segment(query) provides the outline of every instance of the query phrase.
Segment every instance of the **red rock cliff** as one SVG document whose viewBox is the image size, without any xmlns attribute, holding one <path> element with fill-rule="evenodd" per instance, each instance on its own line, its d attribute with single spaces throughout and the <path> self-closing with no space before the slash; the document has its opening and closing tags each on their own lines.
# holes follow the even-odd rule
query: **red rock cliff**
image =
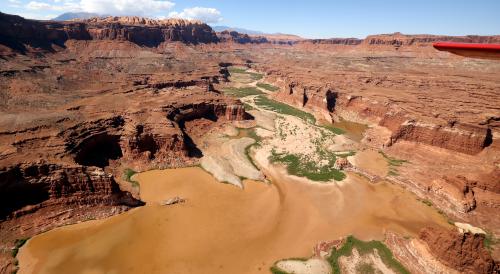
<svg viewBox="0 0 500 274">
<path fill-rule="evenodd" d="M 137 17 L 118 17 L 96 18 L 79 21 L 67 21 L 61 22 L 28 20 L 18 16 L 0 13 L 0 43 L 21 52 L 26 51 L 26 45 L 35 48 L 40 48 L 53 51 L 55 46 L 64 47 L 64 43 L 68 40 L 114 40 L 129 41 L 142 46 L 155 47 L 162 43 L 176 41 L 195 44 L 202 43 L 214 43 L 220 41 L 210 26 L 199 21 L 193 21 L 178 19 L 154 20 Z"/>
<path fill-rule="evenodd" d="M 363 45 L 375 45 L 398 46 L 408 46 L 417 45 L 428 44 L 439 41 L 459 42 L 466 43 L 500 43 L 500 36 L 479 36 L 475 35 L 463 36 L 454 36 L 432 35 L 423 34 L 421 35 L 407 35 L 399 33 L 394 33 L 392 34 L 387 34 L 371 35 L 366 37 L 363 42 Z"/>
<path fill-rule="evenodd" d="M 440 261 L 444 264 L 463 273 L 498 273 L 500 270 L 500 265 L 494 261 L 488 251 L 484 246 L 484 235 L 478 234 L 466 233 L 462 234 L 454 230 L 449 230 L 442 228 L 424 228 L 420 234 L 420 239 L 424 241 L 428 246 L 431 253 Z"/>
</svg>

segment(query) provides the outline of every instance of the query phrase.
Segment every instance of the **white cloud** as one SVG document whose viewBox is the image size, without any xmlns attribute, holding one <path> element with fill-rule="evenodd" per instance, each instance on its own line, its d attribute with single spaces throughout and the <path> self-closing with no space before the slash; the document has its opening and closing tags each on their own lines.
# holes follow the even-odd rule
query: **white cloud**
<svg viewBox="0 0 500 274">
<path fill-rule="evenodd" d="M 148 16 L 152 16 L 159 13 L 164 13 L 168 11 L 174 7 L 175 3 L 169 1 L 161 0 L 80 0 L 80 6 L 82 10 L 88 12 L 92 12 L 101 14 L 120 15 L 129 15 Z"/>
<path fill-rule="evenodd" d="M 30 10 L 47 11 L 57 11 L 61 12 L 76 11 L 80 10 L 79 6 L 77 3 L 70 1 L 66 0 L 61 4 L 54 5 L 44 2 L 34 1 L 30 1 L 26 6 L 26 8 Z"/>
<path fill-rule="evenodd" d="M 49 2 L 33 0 L 26 4 L 25 8 L 32 11 L 47 11 L 70 12 L 81 11 L 112 15 L 132 15 L 153 17 L 161 13 L 165 14 L 173 8 L 175 4 L 174 2 L 163 0 L 81 0 L 77 3 L 76 0 L 52 0 Z M 17 0 L 8 0 L 12 2 Z"/>
<path fill-rule="evenodd" d="M 200 20 L 206 23 L 213 23 L 220 22 L 222 19 L 221 12 L 214 8 L 196 7 L 192 7 L 194 8 L 187 8 L 185 9 L 181 12 L 173 12 L 169 13 L 169 17 L 174 18 L 195 19 Z"/>
<path fill-rule="evenodd" d="M 51 14 L 29 13 L 31 12 L 29 12 L 20 12 L 16 14 L 24 18 L 29 19 L 44 20 L 48 20 L 57 16 L 57 15 Z"/>
<path fill-rule="evenodd" d="M 206 23 L 216 23 L 222 20 L 221 12 L 215 8 L 197 7 L 187 8 L 180 12 L 173 11 L 169 13 L 176 4 L 170 0 L 31 0 L 26 4 L 20 4 L 19 0 L 6 0 L 12 5 L 23 5 L 25 15 L 30 15 L 29 18 L 45 18 L 47 13 L 79 12 L 83 11 L 106 15 L 114 15 L 118 16 L 125 15 L 132 15 L 149 17 L 154 18 L 165 18 L 165 13 L 169 17 L 200 20 Z"/>
<path fill-rule="evenodd" d="M 30 1 L 26 6 L 28 9 L 33 10 L 42 10 L 51 9 L 52 6 L 49 4 L 44 2 Z"/>
</svg>

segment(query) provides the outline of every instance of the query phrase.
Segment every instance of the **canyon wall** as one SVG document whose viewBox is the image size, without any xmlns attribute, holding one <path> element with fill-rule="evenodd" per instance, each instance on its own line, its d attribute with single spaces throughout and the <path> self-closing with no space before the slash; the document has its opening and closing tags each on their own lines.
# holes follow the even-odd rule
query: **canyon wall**
<svg viewBox="0 0 500 274">
<path fill-rule="evenodd" d="M 494 141 L 492 129 L 483 124 L 474 124 L 453 120 L 434 119 L 433 117 L 417 117 L 401 108 L 398 104 L 385 100 L 372 100 L 361 95 L 353 95 L 347 91 L 340 91 L 336 89 L 335 84 L 306 80 L 302 81 L 287 77 L 275 70 L 269 70 L 267 78 L 282 88 L 274 96 L 280 100 L 286 101 L 294 105 L 320 111 L 326 111 L 335 118 L 340 117 L 350 120 L 366 123 L 374 123 L 387 128 L 392 132 L 390 139 L 385 141 L 388 147 L 401 140 L 425 144 L 473 155 L 480 153 L 483 149 L 491 145 Z"/>
<path fill-rule="evenodd" d="M 310 39 L 299 41 L 295 44 L 303 44 L 322 45 L 346 45 L 353 46 L 361 44 L 363 41 L 363 39 L 353 38 L 332 38 L 328 39 Z"/>
<path fill-rule="evenodd" d="M 251 36 L 233 31 L 224 31 L 217 34 L 221 42 L 231 42 L 243 44 L 266 44 L 286 45 L 304 47 L 318 46 L 322 48 L 330 46 L 352 46 L 359 49 L 387 47 L 393 48 L 406 47 L 430 47 L 435 42 L 481 43 L 500 43 L 500 35 L 484 36 L 475 35 L 463 36 L 428 35 L 429 34 L 412 35 L 408 35 L 400 33 L 370 35 L 363 39 L 357 38 L 337 38 L 315 39 L 305 39 L 289 35 L 253 35 Z"/>
<path fill-rule="evenodd" d="M 26 52 L 26 45 L 35 48 L 41 48 L 46 50 L 53 51 L 60 47 L 64 47 L 64 43 L 68 40 L 114 40 L 129 41 L 141 46 L 156 47 L 165 42 L 179 42 L 195 44 L 202 43 L 214 43 L 219 41 L 214 31 L 207 25 L 199 21 L 191 21 L 179 19 L 157 20 L 146 19 L 137 17 L 110 17 L 99 19 L 95 18 L 78 21 L 67 21 L 61 22 L 28 20 L 18 16 L 0 13 L 0 43 L 21 52 Z"/>
<path fill-rule="evenodd" d="M 29 130 L 27 134 L 22 134 L 23 130 L 0 132 L 0 139 L 3 145 L 12 147 L 12 153 L 1 153 L 0 183 L 1 205 L 0 219 L 16 218 L 28 213 L 34 212 L 37 208 L 67 205 L 75 203 L 94 206 L 122 204 L 135 206 L 140 204 L 118 188 L 113 176 L 121 178 L 120 162 L 127 163 L 138 171 L 173 166 L 180 166 L 189 161 L 189 138 L 182 128 L 185 121 L 203 118 L 213 120 L 240 120 L 248 118 L 241 103 L 224 100 L 212 101 L 208 98 L 199 98 L 199 102 L 181 102 L 171 105 L 161 106 L 162 112 L 147 113 L 143 111 L 98 119 L 77 121 L 69 120 L 58 124 L 59 129 L 52 126 Z"/>
<path fill-rule="evenodd" d="M 407 35 L 400 33 L 394 33 L 392 34 L 386 34 L 372 35 L 368 36 L 363 40 L 362 44 L 365 46 L 371 45 L 372 46 L 376 45 L 393 46 L 417 46 L 428 45 L 435 42 L 444 41 L 448 42 L 471 43 L 500 43 L 500 36 L 479 36 L 477 35 L 461 36 L 428 35 L 427 34 L 417 35 Z"/>
<path fill-rule="evenodd" d="M 347 93 L 337 91 L 327 86 L 314 86 L 299 83 L 293 80 L 280 80 L 282 91 L 274 97 L 297 106 L 326 111 L 346 119 L 366 123 L 376 123 L 391 130 L 392 134 L 390 139 L 385 143 L 389 146 L 401 140 L 416 142 L 469 154 L 477 154 L 493 142 L 491 130 L 487 126 L 475 125 L 457 122 L 443 124 L 420 122 L 393 104 L 372 101 L 359 96 L 353 96 Z"/>
</svg>

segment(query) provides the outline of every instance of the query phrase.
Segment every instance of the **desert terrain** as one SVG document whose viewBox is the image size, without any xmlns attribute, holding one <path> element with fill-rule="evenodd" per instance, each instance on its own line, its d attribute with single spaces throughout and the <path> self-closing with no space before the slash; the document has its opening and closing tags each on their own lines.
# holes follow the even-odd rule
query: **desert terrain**
<svg viewBox="0 0 500 274">
<path fill-rule="evenodd" d="M 500 44 L 500 36 L 451 36 L 388 34 L 373 35 L 362 39 L 307 39 L 284 35 L 264 36 L 227 32 L 216 33 L 203 22 L 178 19 L 156 20 L 138 17 L 110 17 L 56 22 L 28 20 L 15 15 L 0 14 L 0 273 L 315 273 L 498 273 L 500 267 L 500 61 L 473 59 L 435 50 L 431 43 L 440 41 Z"/>
</svg>

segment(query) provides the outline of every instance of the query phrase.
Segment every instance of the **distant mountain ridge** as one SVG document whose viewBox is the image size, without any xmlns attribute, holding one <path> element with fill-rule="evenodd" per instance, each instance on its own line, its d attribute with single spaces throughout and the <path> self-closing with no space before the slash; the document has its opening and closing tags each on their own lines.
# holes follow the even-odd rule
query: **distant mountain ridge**
<svg viewBox="0 0 500 274">
<path fill-rule="evenodd" d="M 264 32 L 253 30 L 246 29 L 242 28 L 226 26 L 211 26 L 213 30 L 217 32 L 228 31 L 235 31 L 239 33 L 251 35 L 260 35 L 265 34 Z"/>
<path fill-rule="evenodd" d="M 64 13 L 56 17 L 51 19 L 51 20 L 60 21 L 66 21 L 76 19 L 88 19 L 93 17 L 97 17 L 104 16 L 96 13 L 84 12 L 66 12 L 68 13 Z"/>
</svg>

